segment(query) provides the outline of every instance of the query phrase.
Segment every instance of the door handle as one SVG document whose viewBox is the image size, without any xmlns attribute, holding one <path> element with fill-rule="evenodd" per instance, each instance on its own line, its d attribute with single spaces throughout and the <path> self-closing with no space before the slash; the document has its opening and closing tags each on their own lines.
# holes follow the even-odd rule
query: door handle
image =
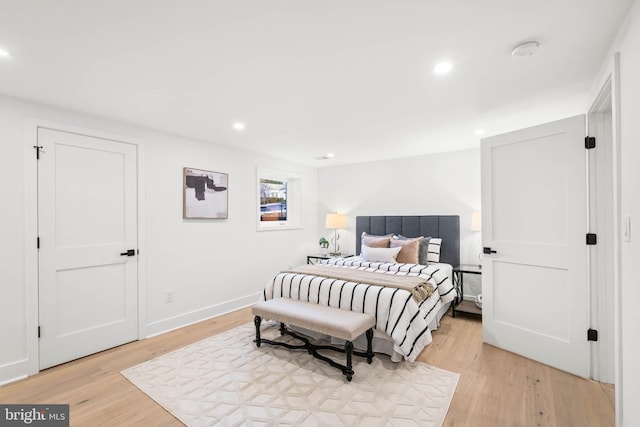
<svg viewBox="0 0 640 427">
<path fill-rule="evenodd" d="M 130 256 L 135 256 L 135 251 L 134 249 L 130 249 L 125 252 L 119 254 L 122 256 L 127 256 L 132 257 Z"/>
<path fill-rule="evenodd" d="M 496 251 L 491 249 L 490 247 L 484 247 L 483 249 L 483 253 L 485 254 L 489 254 L 496 253 Z"/>
</svg>

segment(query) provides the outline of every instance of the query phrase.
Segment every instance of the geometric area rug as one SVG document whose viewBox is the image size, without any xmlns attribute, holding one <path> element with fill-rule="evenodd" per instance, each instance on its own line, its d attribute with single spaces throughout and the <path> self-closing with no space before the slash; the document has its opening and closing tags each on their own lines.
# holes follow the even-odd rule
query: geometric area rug
<svg viewBox="0 0 640 427">
<path fill-rule="evenodd" d="M 459 378 L 459 374 L 437 368 L 421 362 L 392 362 L 388 356 L 376 354 L 370 366 L 364 358 L 353 357 L 355 375 L 349 383 L 340 371 L 312 357 L 307 352 L 266 345 L 256 349 L 254 324 L 248 323 L 122 371 L 122 375 L 186 425 L 191 426 L 334 426 L 442 426 Z M 276 323 L 263 321 L 262 336 L 267 339 L 288 341 L 293 339 L 286 335 L 281 337 Z M 345 355 L 333 353 L 339 362 Z"/>
</svg>

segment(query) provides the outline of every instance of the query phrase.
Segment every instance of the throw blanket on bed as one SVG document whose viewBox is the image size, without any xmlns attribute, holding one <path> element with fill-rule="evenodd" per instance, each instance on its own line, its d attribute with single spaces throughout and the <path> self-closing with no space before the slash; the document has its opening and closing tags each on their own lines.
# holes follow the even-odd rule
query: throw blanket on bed
<svg viewBox="0 0 640 427">
<path fill-rule="evenodd" d="M 403 276 L 384 274 L 377 272 L 359 270 L 355 269 L 340 268 L 322 265 L 304 265 L 285 271 L 287 273 L 293 273 L 311 275 L 344 280 L 357 283 L 365 283 L 373 285 L 395 288 L 409 291 L 412 295 L 414 300 L 419 303 L 427 299 L 433 294 L 434 290 L 433 286 L 429 283 L 425 277 L 415 276 Z"/>
<path fill-rule="evenodd" d="M 323 261 L 323 264 L 340 267 L 370 271 L 383 272 L 400 275 L 419 275 L 429 277 L 429 282 L 435 285 L 435 290 L 443 304 L 451 302 L 458 296 L 456 289 L 447 274 L 441 271 L 438 264 L 426 266 L 415 264 L 371 262 L 364 261 L 359 257 L 351 257 L 347 258 L 340 258 Z"/>
</svg>

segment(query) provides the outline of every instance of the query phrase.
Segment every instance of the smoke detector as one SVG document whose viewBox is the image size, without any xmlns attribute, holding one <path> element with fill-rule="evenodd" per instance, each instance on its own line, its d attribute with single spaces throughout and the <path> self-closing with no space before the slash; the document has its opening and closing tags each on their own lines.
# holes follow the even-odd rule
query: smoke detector
<svg viewBox="0 0 640 427">
<path fill-rule="evenodd" d="M 536 41 L 527 41 L 518 44 L 513 48 L 511 53 L 513 57 L 519 57 L 530 56 L 537 52 L 538 48 L 539 50 L 540 43 Z"/>
<path fill-rule="evenodd" d="M 318 160 L 327 160 L 331 159 L 335 157 L 333 153 L 328 153 L 324 155 L 319 157 L 316 157 L 313 159 Z"/>
</svg>

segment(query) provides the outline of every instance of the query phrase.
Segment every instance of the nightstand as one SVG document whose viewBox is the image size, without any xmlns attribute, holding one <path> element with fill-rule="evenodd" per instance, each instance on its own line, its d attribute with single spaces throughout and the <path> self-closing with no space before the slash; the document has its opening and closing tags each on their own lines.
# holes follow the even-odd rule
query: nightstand
<svg viewBox="0 0 640 427">
<path fill-rule="evenodd" d="M 482 271 L 481 266 L 476 264 L 462 264 L 453 268 L 453 279 L 454 285 L 458 293 L 458 298 L 453 301 L 452 310 L 452 317 L 455 318 L 456 312 L 478 315 L 482 316 L 482 309 L 477 306 L 474 301 L 467 301 L 463 299 L 464 293 L 464 274 L 472 274 L 481 275 Z"/>
<path fill-rule="evenodd" d="M 314 254 L 312 255 L 307 255 L 307 264 L 315 264 L 319 261 L 322 260 L 326 260 L 340 258 L 344 258 L 352 256 L 348 254 L 340 255 L 318 254 Z"/>
</svg>

